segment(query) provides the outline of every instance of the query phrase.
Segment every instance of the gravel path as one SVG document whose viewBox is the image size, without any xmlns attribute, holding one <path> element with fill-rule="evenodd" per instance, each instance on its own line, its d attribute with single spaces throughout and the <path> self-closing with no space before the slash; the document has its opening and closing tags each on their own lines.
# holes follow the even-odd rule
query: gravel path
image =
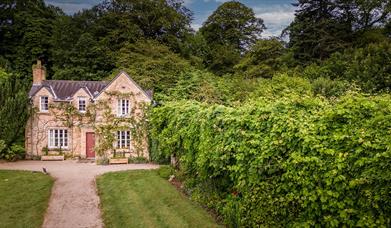
<svg viewBox="0 0 391 228">
<path fill-rule="evenodd" d="M 9 163 L 0 163 L 0 169 L 24 170 L 41 171 L 44 166 L 48 173 L 56 179 L 45 217 L 43 227 L 52 228 L 56 228 L 103 227 L 99 206 L 100 201 L 96 191 L 95 177 L 104 173 L 109 172 L 125 170 L 148 169 L 158 168 L 158 165 L 144 164 L 112 165 L 108 166 L 99 166 L 93 163 L 79 163 L 76 161 L 21 161 Z"/>
</svg>

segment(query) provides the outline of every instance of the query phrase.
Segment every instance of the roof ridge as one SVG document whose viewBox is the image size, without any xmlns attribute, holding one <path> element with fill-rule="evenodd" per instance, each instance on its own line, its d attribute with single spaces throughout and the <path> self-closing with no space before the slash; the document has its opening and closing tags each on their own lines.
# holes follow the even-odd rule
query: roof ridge
<svg viewBox="0 0 391 228">
<path fill-rule="evenodd" d="M 80 80 L 59 80 L 56 79 L 52 80 L 43 80 L 48 82 L 52 81 L 65 82 L 96 82 L 105 83 L 109 81 L 96 81 Z"/>
</svg>

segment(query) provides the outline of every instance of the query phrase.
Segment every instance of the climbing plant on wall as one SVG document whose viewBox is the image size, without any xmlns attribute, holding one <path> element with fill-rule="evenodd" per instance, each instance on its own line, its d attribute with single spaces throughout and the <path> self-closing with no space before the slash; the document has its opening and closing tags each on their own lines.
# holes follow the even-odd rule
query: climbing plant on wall
<svg viewBox="0 0 391 228">
<path fill-rule="evenodd" d="M 100 157 L 107 157 L 116 150 L 115 145 L 117 138 L 115 134 L 118 131 L 125 130 L 130 131 L 131 137 L 133 154 L 139 157 L 143 157 L 148 145 L 147 142 L 148 115 L 149 104 L 142 102 L 138 102 L 136 98 L 137 94 L 131 93 L 105 92 L 102 95 L 103 99 L 99 99 L 94 102 L 90 102 L 85 113 L 79 112 L 75 106 L 70 102 L 60 102 L 52 103 L 49 108 L 49 112 L 53 118 L 46 120 L 38 119 L 40 128 L 35 136 L 37 145 L 44 140 L 48 124 L 55 122 L 61 122 L 63 126 L 72 129 L 76 128 L 89 127 L 93 128 L 98 138 L 95 151 Z M 113 109 L 113 104 L 119 99 L 126 99 L 130 100 L 132 105 L 128 116 L 119 117 Z M 34 115 L 36 115 L 38 110 L 34 108 Z"/>
</svg>

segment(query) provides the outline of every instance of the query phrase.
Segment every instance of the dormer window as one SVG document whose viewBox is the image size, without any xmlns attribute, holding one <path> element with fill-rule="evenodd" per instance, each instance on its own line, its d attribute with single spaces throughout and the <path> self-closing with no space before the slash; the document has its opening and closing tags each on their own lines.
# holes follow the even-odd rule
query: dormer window
<svg viewBox="0 0 391 228">
<path fill-rule="evenodd" d="M 120 116 L 126 116 L 129 114 L 129 110 L 130 108 L 129 107 L 130 101 L 125 99 L 120 99 L 118 100 L 117 115 Z"/>
<path fill-rule="evenodd" d="M 78 97 L 78 108 L 79 112 L 83 112 L 82 113 L 86 112 L 86 98 L 84 97 Z"/>
<path fill-rule="evenodd" d="M 40 111 L 43 112 L 47 112 L 49 107 L 49 103 L 48 96 L 41 96 L 40 99 Z"/>
</svg>

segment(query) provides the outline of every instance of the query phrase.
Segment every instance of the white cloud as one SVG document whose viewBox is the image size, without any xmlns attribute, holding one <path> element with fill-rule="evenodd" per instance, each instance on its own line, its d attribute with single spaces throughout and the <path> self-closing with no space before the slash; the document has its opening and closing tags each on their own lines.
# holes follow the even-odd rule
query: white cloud
<svg viewBox="0 0 391 228">
<path fill-rule="evenodd" d="M 295 9 L 293 6 L 289 5 L 277 5 L 275 6 L 262 8 L 260 7 L 254 7 L 254 11 L 257 17 L 262 18 L 267 28 L 268 29 L 263 32 L 263 37 L 278 36 L 279 36 L 284 28 L 285 28 L 293 21 L 294 17 Z"/>
<path fill-rule="evenodd" d="M 193 0 L 183 0 L 185 6 L 190 6 L 193 2 Z"/>
<path fill-rule="evenodd" d="M 204 0 L 204 2 L 209 2 L 214 1 L 220 3 L 228 2 L 229 1 L 233 1 L 231 0 Z"/>
<path fill-rule="evenodd" d="M 50 1 L 46 1 L 47 4 L 50 4 L 56 6 L 60 8 L 64 11 L 64 13 L 68 14 L 72 14 L 77 12 L 83 9 L 88 9 L 92 7 L 94 5 L 90 3 L 63 3 Z"/>
<path fill-rule="evenodd" d="M 196 31 L 200 30 L 199 29 L 200 27 L 201 29 L 202 25 L 203 24 L 193 23 L 192 22 L 191 27 Z"/>
</svg>

